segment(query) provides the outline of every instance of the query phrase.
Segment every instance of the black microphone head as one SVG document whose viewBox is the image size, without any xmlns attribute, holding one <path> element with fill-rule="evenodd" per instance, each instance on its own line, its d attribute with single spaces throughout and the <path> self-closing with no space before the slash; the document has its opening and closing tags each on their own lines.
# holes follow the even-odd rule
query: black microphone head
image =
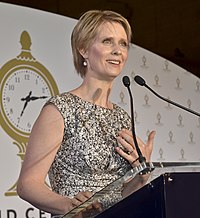
<svg viewBox="0 0 200 218">
<path fill-rule="evenodd" d="M 146 84 L 145 80 L 141 77 L 137 75 L 137 76 L 134 77 L 135 82 L 140 85 L 143 86 Z"/>
<path fill-rule="evenodd" d="M 128 76 L 124 76 L 122 80 L 124 85 L 124 86 L 129 87 L 130 85 L 130 80 Z"/>
</svg>

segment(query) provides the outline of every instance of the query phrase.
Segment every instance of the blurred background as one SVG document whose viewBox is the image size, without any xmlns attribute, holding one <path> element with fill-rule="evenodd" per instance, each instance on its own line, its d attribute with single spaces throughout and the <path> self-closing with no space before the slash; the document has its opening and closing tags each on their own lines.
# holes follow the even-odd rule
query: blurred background
<svg viewBox="0 0 200 218">
<path fill-rule="evenodd" d="M 77 19 L 86 11 L 92 9 L 109 9 L 120 13 L 128 19 L 132 27 L 133 35 L 132 43 L 133 43 L 151 51 L 173 62 L 194 74 L 200 78 L 200 0 L 169 0 L 165 1 L 161 0 L 74 0 L 70 1 L 64 0 L 7 0 L 0 2 L 4 2 L 33 8 L 55 13 Z"/>
</svg>

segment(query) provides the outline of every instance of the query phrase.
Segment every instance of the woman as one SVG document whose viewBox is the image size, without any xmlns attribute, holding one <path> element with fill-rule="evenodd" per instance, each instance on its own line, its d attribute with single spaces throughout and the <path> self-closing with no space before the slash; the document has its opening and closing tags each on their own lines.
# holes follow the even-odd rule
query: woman
<svg viewBox="0 0 200 218">
<path fill-rule="evenodd" d="M 138 164 L 137 158 L 138 156 L 133 141 L 131 130 L 131 123 L 129 115 L 121 108 L 109 100 L 109 98 L 114 79 L 120 74 L 126 62 L 128 56 L 129 44 L 131 40 L 131 29 L 129 24 L 126 19 L 119 14 L 111 11 L 101 11 L 93 10 L 85 13 L 79 20 L 73 31 L 71 39 L 74 64 L 77 71 L 83 79 L 82 84 L 75 89 L 52 98 L 48 102 L 43 108 L 33 127 L 30 137 L 22 169 L 20 175 L 17 189 L 19 196 L 41 210 L 57 215 L 66 213 L 76 206 L 88 199 L 94 193 L 126 173 L 130 169 Z M 145 183 L 148 177 L 147 175 L 139 175 L 123 185 L 122 195 L 126 196 L 140 187 Z M 150 159 L 155 132 L 151 132 L 146 145 L 138 138 L 138 143 L 143 154 L 149 162 Z M 45 185 L 45 179 L 48 173 L 52 190 Z"/>
</svg>

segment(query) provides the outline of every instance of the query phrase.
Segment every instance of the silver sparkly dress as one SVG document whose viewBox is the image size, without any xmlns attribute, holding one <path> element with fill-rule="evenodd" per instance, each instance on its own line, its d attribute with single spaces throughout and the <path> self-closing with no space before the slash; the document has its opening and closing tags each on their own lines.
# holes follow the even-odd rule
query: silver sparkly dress
<svg viewBox="0 0 200 218">
<path fill-rule="evenodd" d="M 84 100 L 77 96 L 68 92 L 51 98 L 48 102 L 54 104 L 62 115 L 64 122 L 64 131 L 63 140 L 61 145 L 49 170 L 49 179 L 53 191 L 64 196 L 72 197 L 79 192 L 89 190 L 87 191 L 96 192 L 126 173 L 131 167 L 129 163 L 118 154 L 116 153 L 115 148 L 117 144 L 116 138 L 119 131 L 123 128 L 130 129 L 131 123 L 129 115 L 121 108 L 115 104 L 113 104 L 113 109 L 108 109 L 94 104 Z"/>
</svg>

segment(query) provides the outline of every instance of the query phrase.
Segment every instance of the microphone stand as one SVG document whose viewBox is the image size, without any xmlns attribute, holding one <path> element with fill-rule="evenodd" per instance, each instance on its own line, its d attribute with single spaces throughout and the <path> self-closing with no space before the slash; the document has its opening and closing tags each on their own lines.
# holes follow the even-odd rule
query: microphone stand
<svg viewBox="0 0 200 218">
<path fill-rule="evenodd" d="M 143 156 L 141 151 L 138 145 L 135 132 L 134 117 L 133 101 L 133 98 L 131 93 L 130 86 L 127 86 L 128 91 L 130 96 L 130 100 L 131 112 L 131 116 L 132 130 L 131 128 L 132 132 L 133 138 L 136 150 L 138 154 L 138 158 L 140 159 L 138 159 L 140 163 L 146 162 L 146 158 Z"/>
<path fill-rule="evenodd" d="M 132 133 L 135 146 L 136 150 L 138 154 L 138 159 L 140 163 L 140 166 L 145 166 L 141 172 L 138 173 L 141 175 L 143 175 L 149 173 L 153 170 L 154 170 L 154 167 L 152 163 L 146 163 L 146 158 L 143 156 L 141 151 L 138 145 L 136 137 L 134 121 L 133 104 L 133 99 L 130 88 L 130 80 L 128 76 L 124 76 L 123 79 L 123 83 L 125 87 L 127 87 L 130 97 L 131 113 L 132 130 Z"/>
</svg>

